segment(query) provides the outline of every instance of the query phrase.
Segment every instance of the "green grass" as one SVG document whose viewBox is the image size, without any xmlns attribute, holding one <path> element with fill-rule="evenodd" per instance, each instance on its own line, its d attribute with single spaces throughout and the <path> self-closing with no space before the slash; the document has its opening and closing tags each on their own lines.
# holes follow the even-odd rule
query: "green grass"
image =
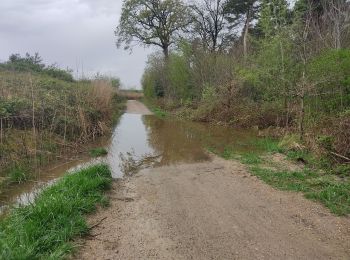
<svg viewBox="0 0 350 260">
<path fill-rule="evenodd" d="M 68 174 L 51 187 L 47 188 L 38 195 L 33 204 L 13 209 L 4 219 L 0 221 L 0 259 L 62 259 L 72 252 L 75 247 L 71 240 L 76 237 L 86 235 L 90 230 L 84 218 L 85 214 L 93 212 L 96 208 L 96 204 L 107 205 L 108 201 L 103 192 L 110 187 L 112 179 L 110 171 L 107 165 L 101 164 L 69 174 Z"/>
<path fill-rule="evenodd" d="M 262 160 L 260 156 L 255 153 L 251 152 L 247 153 L 242 153 L 240 157 L 240 160 L 245 164 L 246 164 L 254 165 L 262 163 Z"/>
<path fill-rule="evenodd" d="M 306 198 L 320 202 L 328 208 L 335 214 L 340 215 L 346 215 L 350 214 L 350 180 L 346 178 L 342 179 L 337 178 L 335 173 L 336 169 L 332 170 L 323 167 L 323 162 L 317 160 L 312 154 L 307 151 L 285 151 L 278 147 L 278 140 L 270 139 L 261 139 L 252 141 L 255 146 L 260 149 L 249 152 L 238 152 L 230 147 L 226 147 L 221 151 L 212 147 L 208 148 L 209 151 L 216 154 L 225 159 L 230 160 L 234 159 L 240 161 L 248 166 L 251 173 L 270 185 L 278 189 L 288 191 L 303 192 Z M 297 171 L 291 171 L 284 169 L 280 169 L 280 166 L 264 157 L 269 154 L 285 152 L 286 158 L 292 161 L 302 158 L 307 162 L 307 166 L 303 170 Z M 339 169 L 339 176 L 343 176 L 348 169 L 346 166 L 346 169 Z"/>
<path fill-rule="evenodd" d="M 23 166 L 14 166 L 7 171 L 8 179 L 9 183 L 18 183 L 18 184 L 22 183 L 26 181 L 30 178 L 29 173 L 31 171 Z"/>
<path fill-rule="evenodd" d="M 123 114 L 125 112 L 126 104 L 127 99 L 118 95 L 114 95 L 112 100 L 113 108 L 112 121 L 112 125 L 116 125 Z"/>
<path fill-rule="evenodd" d="M 322 202 L 325 206 L 329 208 L 333 213 L 340 215 L 346 215 L 350 213 L 350 183 L 349 182 L 345 183 L 332 184 L 328 185 L 321 190 L 307 193 L 306 196 L 307 198 Z"/>
<path fill-rule="evenodd" d="M 154 107 L 156 108 L 152 108 L 152 111 L 156 117 L 163 118 L 167 116 L 167 112 L 158 107 Z"/>
<path fill-rule="evenodd" d="M 330 209 L 330 211 L 338 215 L 346 215 L 350 213 L 350 181 L 339 182 L 331 175 L 322 175 L 316 172 L 307 169 L 299 172 L 279 171 L 275 171 L 254 166 L 250 168 L 251 172 L 265 182 L 281 190 L 295 191 L 304 192 L 305 197 L 320 202 Z"/>
<path fill-rule="evenodd" d="M 102 148 L 95 148 L 90 150 L 89 153 L 91 157 L 98 157 L 103 156 L 108 154 L 108 152 L 105 148 L 101 147 Z"/>
<path fill-rule="evenodd" d="M 268 138 L 255 138 L 257 139 L 252 139 L 252 145 L 256 146 L 257 149 L 261 149 L 262 151 L 272 153 L 276 153 L 278 152 L 281 153 L 285 151 L 280 147 L 279 146 L 279 141 L 278 139 Z"/>
</svg>

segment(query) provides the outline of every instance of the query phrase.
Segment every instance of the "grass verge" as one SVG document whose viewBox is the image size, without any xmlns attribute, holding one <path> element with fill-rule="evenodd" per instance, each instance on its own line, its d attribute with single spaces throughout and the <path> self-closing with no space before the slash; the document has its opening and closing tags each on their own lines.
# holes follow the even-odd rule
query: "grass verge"
<svg viewBox="0 0 350 260">
<path fill-rule="evenodd" d="M 168 112 L 163 109 L 150 100 L 144 98 L 142 101 L 153 113 L 156 117 L 160 118 L 164 118 L 169 116 Z"/>
<path fill-rule="evenodd" d="M 13 209 L 6 218 L 0 221 L 0 259 L 61 259 L 67 256 L 74 249 L 73 238 L 85 235 L 89 232 L 89 228 L 84 218 L 85 214 L 93 212 L 98 204 L 105 206 L 108 204 L 108 200 L 104 193 L 111 185 L 112 178 L 108 165 L 100 164 L 67 175 L 60 180 L 54 185 L 42 191 L 35 200 L 33 204 Z"/>
<path fill-rule="evenodd" d="M 158 107 L 155 107 L 151 109 L 155 116 L 161 118 L 165 118 L 168 114 L 167 112 Z"/>
<path fill-rule="evenodd" d="M 340 215 L 348 215 L 350 212 L 350 180 L 347 178 L 341 178 L 333 173 L 332 169 L 325 169 L 320 167 L 321 163 L 316 161 L 311 154 L 304 151 L 295 152 L 291 151 L 283 151 L 278 145 L 278 141 L 271 139 L 262 139 L 254 141 L 258 150 L 244 153 L 240 153 L 229 147 L 225 147 L 224 151 L 211 147 L 209 150 L 223 158 L 228 160 L 232 159 L 240 161 L 247 166 L 251 173 L 270 185 L 278 189 L 283 190 L 299 192 L 303 192 L 306 198 L 320 202 L 328 208 L 335 214 Z M 291 169 L 284 164 L 291 164 L 300 158 L 306 158 L 309 163 L 305 166 L 298 169 Z M 285 161 L 277 162 L 271 159 L 272 154 L 285 153 Z"/>
</svg>

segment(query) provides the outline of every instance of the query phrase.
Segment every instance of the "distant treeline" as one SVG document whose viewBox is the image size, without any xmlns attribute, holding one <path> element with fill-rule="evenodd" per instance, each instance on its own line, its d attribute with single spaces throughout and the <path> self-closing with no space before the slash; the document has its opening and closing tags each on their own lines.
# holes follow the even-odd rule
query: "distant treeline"
<svg viewBox="0 0 350 260">
<path fill-rule="evenodd" d="M 55 64 L 47 66 L 43 61 L 43 60 L 38 53 L 31 55 L 27 52 L 23 58 L 20 54 L 12 54 L 6 62 L 0 64 L 0 68 L 13 71 L 22 72 L 31 72 L 44 73 L 54 78 L 55 78 L 71 82 L 75 81 L 74 80 L 72 74 L 72 70 L 64 70 L 60 68 Z"/>
</svg>

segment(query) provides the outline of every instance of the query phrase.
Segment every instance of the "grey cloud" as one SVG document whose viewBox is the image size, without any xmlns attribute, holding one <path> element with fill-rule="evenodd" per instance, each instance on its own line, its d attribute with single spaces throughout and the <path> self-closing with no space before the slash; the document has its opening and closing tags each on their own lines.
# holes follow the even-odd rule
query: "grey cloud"
<svg viewBox="0 0 350 260">
<path fill-rule="evenodd" d="M 48 63 L 56 63 L 63 67 L 69 67 L 80 74 L 83 66 L 85 75 L 91 76 L 98 72 L 112 76 L 119 76 L 126 86 L 139 86 L 140 80 L 147 56 L 151 51 L 136 47 L 131 55 L 123 50 L 116 49 L 114 31 L 118 21 L 121 10 L 122 1 L 114 0 L 38 0 L 0 0 L 0 60 L 6 60 L 11 53 L 39 52 Z"/>
</svg>

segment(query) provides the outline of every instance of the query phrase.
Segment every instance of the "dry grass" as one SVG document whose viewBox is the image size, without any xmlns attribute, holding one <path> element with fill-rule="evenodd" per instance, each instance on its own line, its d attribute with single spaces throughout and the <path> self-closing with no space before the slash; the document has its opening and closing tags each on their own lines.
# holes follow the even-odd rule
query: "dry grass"
<svg viewBox="0 0 350 260">
<path fill-rule="evenodd" d="M 4 71 L 0 71 L 0 174 L 5 175 L 14 168 L 25 165 L 29 172 L 53 160 L 66 151 L 78 151 L 80 146 L 85 143 L 109 132 L 111 123 L 116 109 L 114 97 L 116 93 L 110 82 L 105 80 L 74 82 L 69 82 L 52 78 L 46 75 Z"/>
<path fill-rule="evenodd" d="M 104 80 L 96 80 L 92 82 L 91 89 L 91 95 L 92 99 L 91 101 L 94 105 L 94 106 L 99 108 L 101 111 L 106 112 L 110 111 L 110 110 L 112 103 L 112 99 L 116 92 L 115 88 L 113 88 L 111 82 Z"/>
</svg>

